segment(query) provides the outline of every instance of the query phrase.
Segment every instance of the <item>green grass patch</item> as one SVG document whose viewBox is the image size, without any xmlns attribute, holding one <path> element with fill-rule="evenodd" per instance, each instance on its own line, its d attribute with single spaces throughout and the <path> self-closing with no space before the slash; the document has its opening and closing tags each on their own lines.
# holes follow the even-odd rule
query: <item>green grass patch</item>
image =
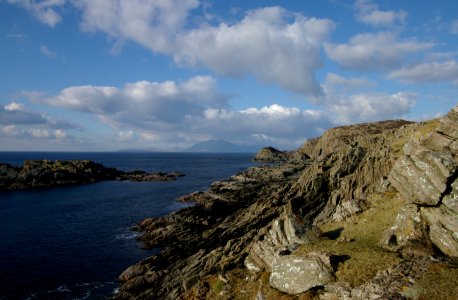
<svg viewBox="0 0 458 300">
<path fill-rule="evenodd" d="M 457 299 L 458 295 L 458 269 L 450 267 L 444 264 L 437 263 L 431 265 L 426 273 L 411 287 L 407 288 L 403 295 L 410 299 L 425 300 L 433 299 L 440 300 Z"/>
<path fill-rule="evenodd" d="M 371 201 L 371 208 L 362 213 L 343 222 L 330 223 L 320 226 L 321 230 L 331 238 L 324 238 L 314 243 L 303 245 L 297 250 L 296 254 L 305 254 L 311 252 L 323 252 L 338 256 L 340 258 L 337 270 L 335 275 L 338 281 L 345 281 L 354 287 L 358 286 L 373 278 L 378 271 L 383 270 L 400 261 L 400 259 L 397 254 L 382 249 L 378 244 L 385 229 L 393 224 L 400 208 L 403 203 L 398 198 L 394 197 L 394 193 L 385 193 L 382 195 L 374 195 Z M 338 242 L 338 237 L 344 237 L 352 242 Z"/>
</svg>

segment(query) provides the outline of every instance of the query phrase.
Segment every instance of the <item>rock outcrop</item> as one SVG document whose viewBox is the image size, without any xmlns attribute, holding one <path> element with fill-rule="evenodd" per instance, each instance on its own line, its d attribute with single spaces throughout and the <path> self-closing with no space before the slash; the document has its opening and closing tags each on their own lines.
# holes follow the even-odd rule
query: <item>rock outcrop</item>
<svg viewBox="0 0 458 300">
<path fill-rule="evenodd" d="M 278 259 L 293 251 L 298 245 L 315 240 L 321 235 L 316 226 L 326 222 L 343 220 L 361 212 L 368 207 L 367 195 L 388 188 L 387 177 L 400 154 L 404 144 L 420 124 L 397 120 L 335 128 L 328 131 L 320 138 L 308 141 L 296 152 L 298 157 L 308 157 L 303 160 L 289 160 L 285 163 L 251 168 L 224 181 L 215 182 L 208 191 L 194 193 L 181 198 L 187 201 L 195 201 L 196 205 L 163 217 L 143 220 L 136 228 L 143 233 L 141 238 L 146 248 L 162 248 L 161 253 L 131 267 L 120 277 L 122 284 L 115 297 L 119 299 L 144 298 L 174 299 L 196 288 L 202 278 L 208 275 L 227 272 L 235 268 L 247 267 L 254 272 L 271 272 Z"/>
<path fill-rule="evenodd" d="M 281 151 L 272 147 L 264 147 L 266 148 L 262 148 L 258 153 L 257 152 L 254 158 L 255 161 L 272 163 L 277 162 L 287 162 L 290 156 L 289 152 Z"/>
<path fill-rule="evenodd" d="M 11 165 L 0 163 L 0 190 L 10 190 L 40 188 L 46 188 L 65 185 L 84 184 L 98 182 L 106 180 L 154 181 L 168 181 L 184 175 L 178 172 L 168 174 L 164 173 L 147 173 L 143 171 L 138 171 L 126 172 L 111 168 L 104 167 L 102 164 L 87 160 L 72 160 L 66 161 L 58 160 L 54 161 L 46 160 L 26 160 L 22 167 L 12 167 Z"/>
<path fill-rule="evenodd" d="M 406 206 L 400 212 L 395 223 L 385 234 L 382 244 L 391 247 L 404 247 L 429 237 L 434 245 L 448 256 L 458 257 L 458 106 L 450 111 L 440 122 L 439 126 L 429 134 L 412 138 L 404 147 L 404 154 L 396 163 L 389 175 L 389 180 L 407 202 Z"/>
<path fill-rule="evenodd" d="M 186 298 L 255 299 L 279 298 L 289 294 L 308 293 L 307 297 L 326 299 L 403 299 L 421 277 L 433 268 L 448 268 L 453 275 L 456 267 L 450 257 L 458 256 L 458 178 L 457 170 L 458 106 L 447 115 L 443 119 L 420 123 L 414 123 L 398 120 L 339 127 L 328 130 L 322 137 L 310 140 L 297 150 L 286 154 L 269 151 L 261 156 L 277 163 L 251 168 L 226 180 L 213 183 L 209 190 L 184 196 L 179 200 L 195 202 L 195 205 L 162 217 L 143 220 L 136 227 L 146 248 L 161 248 L 160 253 L 130 267 L 119 276 L 122 283 L 115 299 L 145 298 L 166 299 Z M 369 265 L 371 272 L 361 281 L 355 281 L 347 274 L 352 265 L 344 262 L 352 259 L 351 254 L 370 264 L 374 261 L 385 267 Z M 319 230 L 330 224 L 343 224 L 352 230 L 351 238 L 338 235 L 346 228 L 335 226 L 331 233 Z M 363 218 L 385 218 L 378 223 Z M 365 273 L 365 266 L 351 274 Z M 245 294 L 250 289 L 255 292 L 251 298 Z M 364 228 L 369 223 L 380 227 Z M 364 257 L 357 246 L 365 248 Z M 268 294 L 270 289 L 282 294 Z M 330 241 L 332 235 L 336 240 Z"/>
</svg>

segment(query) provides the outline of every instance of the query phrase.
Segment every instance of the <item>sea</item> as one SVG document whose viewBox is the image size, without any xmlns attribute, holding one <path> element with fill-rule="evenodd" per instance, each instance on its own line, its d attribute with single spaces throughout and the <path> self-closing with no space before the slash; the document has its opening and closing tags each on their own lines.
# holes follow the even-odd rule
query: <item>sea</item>
<svg viewBox="0 0 458 300">
<path fill-rule="evenodd" d="M 124 171 L 143 170 L 150 172 L 183 172 L 186 176 L 170 182 L 144 182 L 108 181 L 92 184 L 26 191 L 0 192 L 0 299 L 106 299 L 113 295 L 119 286 L 118 277 L 127 267 L 141 260 L 158 253 L 159 249 L 145 250 L 137 239 L 138 233 L 130 229 L 144 218 L 161 216 L 190 205 L 178 202 L 176 198 L 189 193 L 208 189 L 213 181 L 225 179 L 256 164 L 252 160 L 254 154 L 152 153 L 130 153 L 112 152 L 108 153 L 0 152 L 0 161 L 19 167 L 26 159 L 47 159 L 52 160 L 89 159 Z"/>
</svg>

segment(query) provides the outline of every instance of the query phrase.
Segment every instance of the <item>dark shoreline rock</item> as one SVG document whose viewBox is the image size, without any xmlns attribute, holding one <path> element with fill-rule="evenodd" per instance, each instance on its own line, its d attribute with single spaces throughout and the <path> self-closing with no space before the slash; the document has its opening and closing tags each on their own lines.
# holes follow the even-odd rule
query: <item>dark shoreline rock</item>
<svg viewBox="0 0 458 300">
<path fill-rule="evenodd" d="M 138 182 L 169 181 L 174 180 L 178 177 L 184 176 L 184 174 L 178 172 L 168 173 L 149 173 L 142 171 L 137 171 L 126 172 L 118 170 L 114 168 L 108 168 L 98 163 L 87 160 L 58 160 L 54 161 L 48 160 L 26 160 L 22 167 L 14 167 L 8 164 L 0 163 L 0 190 L 16 190 L 46 188 L 69 185 L 86 184 L 109 180 L 126 180 Z"/>
</svg>

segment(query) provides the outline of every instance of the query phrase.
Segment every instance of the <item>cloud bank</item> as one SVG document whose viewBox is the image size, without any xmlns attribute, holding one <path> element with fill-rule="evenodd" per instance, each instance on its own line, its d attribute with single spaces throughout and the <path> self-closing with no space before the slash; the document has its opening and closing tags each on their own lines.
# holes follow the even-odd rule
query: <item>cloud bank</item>
<svg viewBox="0 0 458 300">
<path fill-rule="evenodd" d="M 95 116 L 113 131 L 113 140 L 124 142 L 150 143 L 164 147 L 185 147 L 202 140 L 214 138 L 222 138 L 230 141 L 247 144 L 272 144 L 294 148 L 301 144 L 304 140 L 321 134 L 331 123 L 322 111 L 314 110 L 306 110 L 274 104 L 259 108 L 250 108 L 242 110 L 236 110 L 230 107 L 228 97 L 218 91 L 215 79 L 208 76 L 197 76 L 182 82 L 167 81 L 161 82 L 140 81 L 126 84 L 121 88 L 109 86 L 74 86 L 63 89 L 57 95 L 33 100 L 70 111 L 80 112 Z"/>
<path fill-rule="evenodd" d="M 262 8 L 247 12 L 243 19 L 231 24 L 222 22 L 216 25 L 204 23 L 191 30 L 186 26 L 190 12 L 198 7 L 199 3 L 195 0 L 180 1 L 176 0 L 164 1 L 125 0 L 101 1 L 78 0 L 74 2 L 82 13 L 82 30 L 103 32 L 120 41 L 134 41 L 153 51 L 170 55 L 178 66 L 191 67 L 203 66 L 221 75 L 239 78 L 252 75 L 262 82 L 273 83 L 286 89 L 300 94 L 317 96 L 322 92 L 313 72 L 321 67 L 320 50 L 322 45 L 334 28 L 334 23 L 327 19 L 307 18 L 299 14 L 293 14 L 280 7 L 272 7 Z"/>
</svg>

